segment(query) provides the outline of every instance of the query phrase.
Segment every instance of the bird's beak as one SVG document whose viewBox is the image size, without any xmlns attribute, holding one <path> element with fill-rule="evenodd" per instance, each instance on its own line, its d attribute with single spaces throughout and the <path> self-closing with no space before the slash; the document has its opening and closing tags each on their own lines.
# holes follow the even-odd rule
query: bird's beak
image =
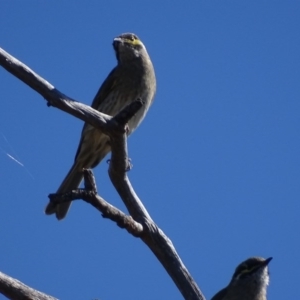
<svg viewBox="0 0 300 300">
<path fill-rule="evenodd" d="M 270 257 L 268 258 L 264 261 L 262 262 L 262 266 L 267 266 L 269 263 L 273 258 L 274 257 Z"/>
<path fill-rule="evenodd" d="M 113 44 L 113 45 L 115 49 L 119 44 L 123 42 L 123 41 L 120 37 L 116 37 L 115 39 L 114 37 Z"/>
</svg>

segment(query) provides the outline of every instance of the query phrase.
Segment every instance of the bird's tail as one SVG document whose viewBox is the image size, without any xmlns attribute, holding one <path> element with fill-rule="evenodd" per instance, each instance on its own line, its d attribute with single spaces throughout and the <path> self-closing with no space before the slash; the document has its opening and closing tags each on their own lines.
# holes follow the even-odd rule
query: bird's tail
<svg viewBox="0 0 300 300">
<path fill-rule="evenodd" d="M 83 173 L 81 168 L 75 162 L 65 178 L 60 186 L 57 191 L 57 193 L 65 193 L 78 188 L 81 182 L 83 177 Z M 67 202 L 59 204 L 55 204 L 51 202 L 49 202 L 45 209 L 45 213 L 48 215 L 54 214 L 55 213 L 58 220 L 59 220 L 63 219 L 66 215 L 68 211 L 71 204 L 71 202 Z"/>
</svg>

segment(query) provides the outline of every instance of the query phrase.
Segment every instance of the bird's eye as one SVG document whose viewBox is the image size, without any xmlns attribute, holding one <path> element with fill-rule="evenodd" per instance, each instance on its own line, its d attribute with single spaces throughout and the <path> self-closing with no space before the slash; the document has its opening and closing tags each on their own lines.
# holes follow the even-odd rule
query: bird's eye
<svg viewBox="0 0 300 300">
<path fill-rule="evenodd" d="M 245 264 L 242 265 L 241 264 L 237 270 L 236 269 L 236 274 L 239 276 L 244 275 L 242 274 L 248 273 L 248 266 Z"/>
</svg>

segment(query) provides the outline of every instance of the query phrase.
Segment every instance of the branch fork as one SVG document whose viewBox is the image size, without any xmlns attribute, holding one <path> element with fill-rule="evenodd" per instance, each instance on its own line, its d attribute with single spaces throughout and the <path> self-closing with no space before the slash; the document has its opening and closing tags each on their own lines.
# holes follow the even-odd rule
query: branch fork
<svg viewBox="0 0 300 300">
<path fill-rule="evenodd" d="M 110 137 L 111 143 L 111 158 L 108 173 L 113 184 L 127 208 L 129 215 L 124 214 L 123 212 L 111 205 L 98 195 L 96 186 L 91 170 L 84 170 L 85 184 L 85 189 L 80 189 L 72 191 L 63 195 L 49 194 L 51 201 L 67 201 L 81 199 L 91 204 L 101 212 L 102 216 L 116 222 L 119 227 L 124 228 L 134 236 L 139 237 L 150 249 L 159 260 L 178 288 L 185 299 L 194 300 L 206 300 L 195 282 L 182 262 L 171 241 L 155 223 L 152 219 L 131 185 L 126 173 L 130 164 L 127 153 L 127 141 L 126 124 L 130 119 L 143 105 L 142 101 L 138 99 L 123 109 L 119 114 L 114 117 L 109 116 L 99 112 L 88 106 L 78 102 L 60 92 L 52 85 L 33 71 L 27 66 L 0 48 L 0 65 L 13 75 L 18 78 L 37 92 L 47 101 L 50 106 L 58 108 L 84 121 L 101 130 Z M 31 297 L 24 293 L 19 294 L 18 290 L 13 287 L 4 275 L 4 280 L 0 282 L 0 293 L 8 296 L 8 292 L 4 290 L 9 286 L 11 295 L 15 295 L 12 299 L 45 299 L 44 296 L 53 299 L 51 296 L 44 295 L 39 298 L 32 292 Z"/>
</svg>

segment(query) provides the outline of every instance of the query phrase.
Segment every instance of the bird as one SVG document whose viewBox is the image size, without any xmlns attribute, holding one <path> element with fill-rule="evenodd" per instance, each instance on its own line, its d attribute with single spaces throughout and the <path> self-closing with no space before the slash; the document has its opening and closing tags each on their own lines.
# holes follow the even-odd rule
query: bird
<svg viewBox="0 0 300 300">
<path fill-rule="evenodd" d="M 268 265 L 272 258 L 272 257 L 265 259 L 261 257 L 251 257 L 239 264 L 236 269 L 228 286 L 218 292 L 211 300 L 266 300 L 267 288 L 269 282 L 269 278 Z"/>
<path fill-rule="evenodd" d="M 117 64 L 112 70 L 102 84 L 93 101 L 91 107 L 101 112 L 111 116 L 115 116 L 125 107 L 139 98 L 144 103 L 142 107 L 128 122 L 127 134 L 130 134 L 140 125 L 153 101 L 156 93 L 156 78 L 153 65 L 149 55 L 143 43 L 135 33 L 123 33 L 113 39 L 113 46 L 115 53 Z M 95 168 L 111 150 L 109 137 L 99 130 L 87 123 L 85 123 L 82 130 L 81 137 L 73 165 L 58 189 L 56 193 L 65 193 L 78 188 L 83 178 L 83 168 Z M 65 218 L 69 209 L 71 202 L 56 204 L 49 202 L 44 210 L 47 215 L 55 214 L 58 220 Z"/>
</svg>

